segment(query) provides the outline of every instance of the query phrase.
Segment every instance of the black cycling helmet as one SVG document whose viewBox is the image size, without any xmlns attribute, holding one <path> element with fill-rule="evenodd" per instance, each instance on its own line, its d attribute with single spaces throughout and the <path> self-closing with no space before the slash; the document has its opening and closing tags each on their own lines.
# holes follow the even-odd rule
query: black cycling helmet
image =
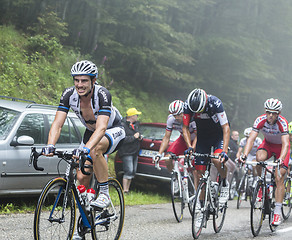
<svg viewBox="0 0 292 240">
<path fill-rule="evenodd" d="M 207 95 L 205 91 L 201 89 L 194 89 L 189 95 L 187 99 L 187 104 L 190 110 L 194 112 L 199 112 L 203 111 L 206 105 L 207 101 Z"/>
</svg>

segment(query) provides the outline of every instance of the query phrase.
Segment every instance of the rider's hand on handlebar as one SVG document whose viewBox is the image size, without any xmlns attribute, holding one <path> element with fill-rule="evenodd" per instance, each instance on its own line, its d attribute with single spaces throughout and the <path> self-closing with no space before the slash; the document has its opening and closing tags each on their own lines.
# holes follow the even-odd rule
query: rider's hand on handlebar
<svg viewBox="0 0 292 240">
<path fill-rule="evenodd" d="M 188 149 L 184 151 L 184 155 L 192 155 L 190 154 L 194 153 L 194 149 L 191 147 L 188 148 Z"/>
<path fill-rule="evenodd" d="M 226 152 L 222 151 L 219 155 L 219 160 L 222 162 L 226 162 L 228 159 L 228 154 L 227 156 Z"/>
<path fill-rule="evenodd" d="M 280 167 L 283 163 L 283 160 L 279 158 L 275 160 L 275 163 L 279 163 Z"/>
<path fill-rule="evenodd" d="M 55 154 L 55 149 L 56 149 L 54 145 L 52 144 L 48 144 L 48 145 L 42 148 L 42 154 L 46 156 L 53 156 L 54 152 Z"/>
<path fill-rule="evenodd" d="M 241 155 L 239 159 L 239 163 L 240 162 L 244 164 L 247 158 L 246 155 Z"/>
<path fill-rule="evenodd" d="M 158 162 L 162 156 L 162 155 L 158 153 L 158 155 L 157 153 L 154 157 L 153 155 L 153 161 L 151 162 L 155 163 L 153 162 Z"/>
</svg>

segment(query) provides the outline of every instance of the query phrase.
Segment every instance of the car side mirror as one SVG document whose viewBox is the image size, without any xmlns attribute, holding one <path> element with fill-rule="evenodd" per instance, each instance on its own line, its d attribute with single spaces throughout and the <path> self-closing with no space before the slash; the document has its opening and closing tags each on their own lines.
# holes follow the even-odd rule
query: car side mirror
<svg viewBox="0 0 292 240">
<path fill-rule="evenodd" d="M 30 146 L 34 145 L 34 140 L 33 138 L 29 136 L 24 135 L 22 136 L 21 136 L 17 138 L 15 137 L 11 143 L 9 144 L 12 146 L 20 146 L 18 145 Z"/>
</svg>

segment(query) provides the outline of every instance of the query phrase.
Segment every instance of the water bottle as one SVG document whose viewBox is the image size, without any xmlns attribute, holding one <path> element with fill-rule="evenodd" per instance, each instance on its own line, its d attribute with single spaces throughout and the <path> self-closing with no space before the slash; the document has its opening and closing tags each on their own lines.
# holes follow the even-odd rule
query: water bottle
<svg viewBox="0 0 292 240">
<path fill-rule="evenodd" d="M 96 193 L 94 189 L 92 188 L 88 189 L 87 190 L 87 198 L 90 205 L 90 202 L 95 200 L 95 195 Z"/>
<path fill-rule="evenodd" d="M 188 183 L 187 182 L 187 177 L 183 177 L 182 181 L 183 191 L 183 197 L 186 202 L 188 195 L 187 189 L 188 185 L 187 187 Z"/>
<path fill-rule="evenodd" d="M 251 188 L 253 185 L 253 176 L 252 175 L 248 175 L 248 184 Z"/>
<path fill-rule="evenodd" d="M 88 201 L 87 196 L 86 189 L 84 185 L 78 185 L 77 188 L 80 194 L 82 200 L 85 206 L 89 205 L 88 204 Z"/>
</svg>

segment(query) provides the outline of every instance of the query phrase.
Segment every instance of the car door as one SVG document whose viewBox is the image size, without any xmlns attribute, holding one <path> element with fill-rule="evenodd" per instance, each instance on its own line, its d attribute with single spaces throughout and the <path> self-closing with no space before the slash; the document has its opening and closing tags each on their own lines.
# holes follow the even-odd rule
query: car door
<svg viewBox="0 0 292 240">
<path fill-rule="evenodd" d="M 21 120 L 20 124 L 18 121 L 16 128 L 16 132 L 10 142 L 10 144 L 7 144 L 7 149 L 5 158 L 2 163 L 1 180 L 3 184 L 1 189 L 1 193 L 7 191 L 8 194 L 18 193 L 22 194 L 26 192 L 33 192 L 37 189 L 41 189 L 45 181 L 42 177 L 43 174 L 40 174 L 35 171 L 34 168 L 29 166 L 29 162 L 31 150 L 31 146 L 21 145 L 16 143 L 18 138 L 22 136 L 28 136 L 34 139 L 34 146 L 40 146 L 44 144 L 45 140 L 45 128 L 44 115 L 40 113 L 30 113 L 22 115 L 20 118 Z"/>
</svg>

